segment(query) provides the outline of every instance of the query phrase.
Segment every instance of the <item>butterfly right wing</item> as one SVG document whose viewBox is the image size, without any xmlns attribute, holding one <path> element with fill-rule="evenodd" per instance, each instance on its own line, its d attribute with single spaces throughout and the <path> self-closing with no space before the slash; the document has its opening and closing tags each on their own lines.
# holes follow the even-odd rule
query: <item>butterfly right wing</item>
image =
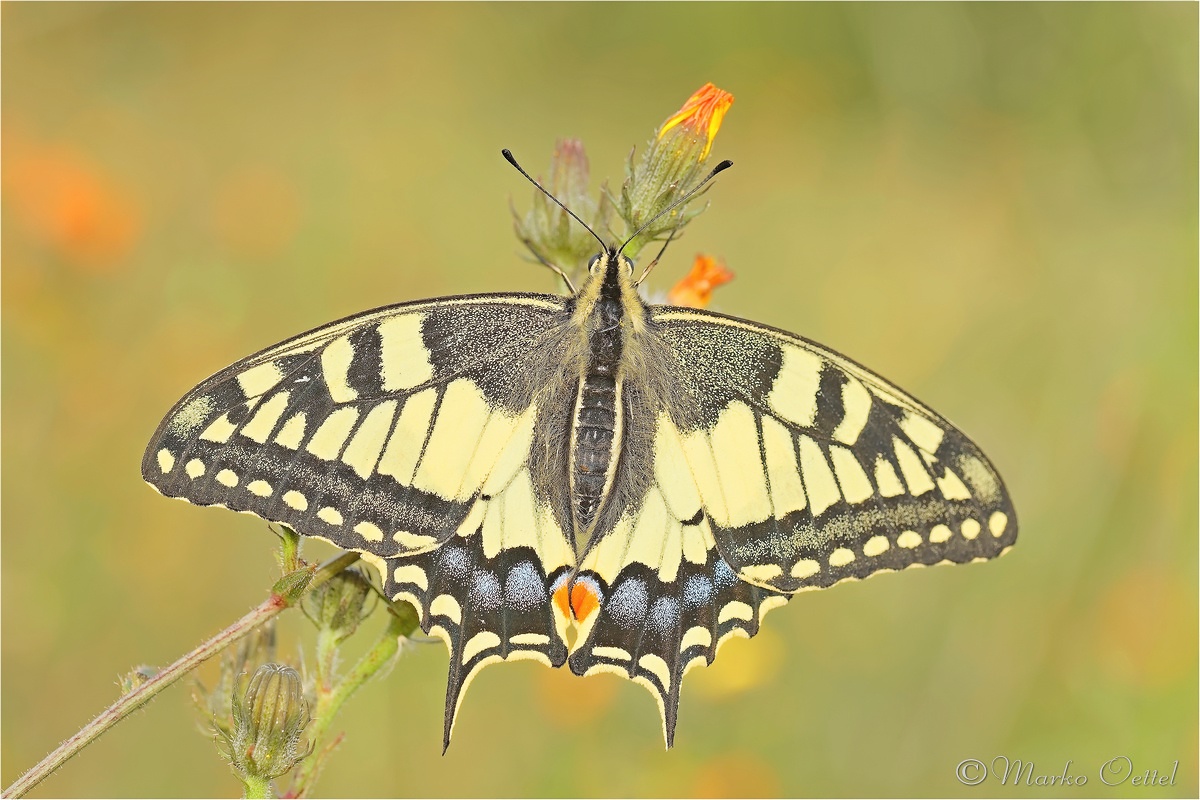
<svg viewBox="0 0 1200 800">
<path fill-rule="evenodd" d="M 667 348 L 684 402 L 671 406 L 671 420 L 684 444 L 691 479 L 700 494 L 719 551 L 743 580 L 782 592 L 818 589 L 881 572 L 945 563 L 963 563 L 994 558 L 1013 546 L 1017 533 L 1016 512 L 999 475 L 978 447 L 945 419 L 891 383 L 841 355 L 801 337 L 752 322 L 699 310 L 659 307 L 652 312 L 656 332 Z"/>
<path fill-rule="evenodd" d="M 1000 478 L 976 446 L 938 415 L 883 379 L 816 343 L 753 323 L 691 309 L 660 307 L 651 310 L 652 329 L 639 344 L 649 367 L 638 374 L 644 400 L 629 424 L 641 426 L 625 443 L 624 463 L 653 465 L 651 470 L 621 473 L 623 489 L 630 498 L 617 522 L 600 534 L 582 557 L 570 600 L 582 630 L 568 660 L 574 672 L 613 671 L 649 688 L 660 706 L 667 745 L 672 743 L 682 675 L 694 664 L 712 662 L 723 639 L 756 635 L 764 613 L 794 592 L 908 567 L 987 559 L 1001 554 L 1016 541 L 1016 516 Z M 626 389 L 627 402 L 636 404 L 639 394 Z"/>
</svg>

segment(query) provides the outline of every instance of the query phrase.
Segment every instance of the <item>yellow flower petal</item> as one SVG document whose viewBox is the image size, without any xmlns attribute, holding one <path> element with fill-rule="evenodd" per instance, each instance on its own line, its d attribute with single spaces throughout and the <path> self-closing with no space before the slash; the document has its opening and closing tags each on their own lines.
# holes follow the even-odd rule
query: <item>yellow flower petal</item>
<svg viewBox="0 0 1200 800">
<path fill-rule="evenodd" d="M 734 100 L 734 96 L 711 83 L 707 83 L 690 96 L 678 112 L 667 119 L 660 128 L 658 134 L 659 139 L 676 126 L 681 125 L 691 129 L 692 133 L 705 140 L 705 147 L 700 156 L 701 161 L 706 158 L 724 117 Z"/>
</svg>

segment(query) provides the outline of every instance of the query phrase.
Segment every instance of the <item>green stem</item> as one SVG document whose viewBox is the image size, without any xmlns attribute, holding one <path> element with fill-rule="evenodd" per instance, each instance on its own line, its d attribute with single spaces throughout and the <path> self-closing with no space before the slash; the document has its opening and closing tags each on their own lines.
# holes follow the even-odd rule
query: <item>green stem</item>
<svg viewBox="0 0 1200 800">
<path fill-rule="evenodd" d="M 272 782 L 268 779 L 246 775 L 248 776 L 240 776 L 244 786 L 243 797 L 249 800 L 264 800 L 267 798 L 272 798 L 276 796 L 272 786 Z"/>
<path fill-rule="evenodd" d="M 414 609 L 406 604 L 400 604 L 389 610 L 387 626 L 375 644 L 331 691 L 320 691 L 313 720 L 308 732 L 309 740 L 315 743 L 321 742 L 341 707 L 354 693 L 374 676 L 390 664 L 398 652 L 400 639 L 410 636 L 417 628 L 418 620 Z M 293 784 L 295 788 L 288 796 L 305 797 L 314 784 L 327 755 L 332 749 L 332 745 L 304 761 Z"/>
<path fill-rule="evenodd" d="M 285 573 L 299 569 L 302 565 L 300 558 L 300 549 L 301 543 L 300 536 L 286 526 L 281 526 L 279 533 L 281 541 L 281 549 L 279 554 L 281 569 Z"/>
<path fill-rule="evenodd" d="M 316 686 L 318 698 L 322 698 L 331 691 L 332 684 L 335 679 L 335 670 L 339 643 L 334 632 L 327 628 L 323 627 L 318 632 L 316 647 Z"/>
<path fill-rule="evenodd" d="M 274 594 L 236 622 L 159 672 L 153 677 L 123 696 L 4 790 L 0 797 L 7 798 L 21 797 L 100 736 L 196 667 L 240 639 L 296 602 L 297 598 Z M 325 582 L 358 560 L 359 553 L 343 553 L 320 565 L 305 588 L 309 590 Z"/>
</svg>

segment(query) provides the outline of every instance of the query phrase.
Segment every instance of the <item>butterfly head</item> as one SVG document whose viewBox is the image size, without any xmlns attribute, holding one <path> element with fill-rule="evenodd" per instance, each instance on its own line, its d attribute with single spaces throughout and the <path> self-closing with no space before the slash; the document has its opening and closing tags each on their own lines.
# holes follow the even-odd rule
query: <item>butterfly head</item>
<svg viewBox="0 0 1200 800">
<path fill-rule="evenodd" d="M 616 300 L 630 296 L 636 296 L 636 288 L 633 274 L 634 268 L 633 261 L 614 246 L 607 246 L 604 250 L 593 256 L 588 264 L 588 276 L 579 294 L 584 297 L 606 297 Z"/>
<path fill-rule="evenodd" d="M 604 250 L 597 253 L 589 260 L 587 277 L 574 295 L 576 322 L 593 330 L 610 330 L 625 320 L 636 326 L 632 320 L 641 318 L 644 305 L 639 295 L 634 276 L 634 263 L 615 246 L 606 246 Z"/>
<path fill-rule="evenodd" d="M 631 276 L 634 268 L 633 261 L 622 253 L 614 246 L 608 246 L 605 250 L 594 255 L 588 263 L 588 269 L 589 275 L 615 280 L 620 276 Z"/>
</svg>

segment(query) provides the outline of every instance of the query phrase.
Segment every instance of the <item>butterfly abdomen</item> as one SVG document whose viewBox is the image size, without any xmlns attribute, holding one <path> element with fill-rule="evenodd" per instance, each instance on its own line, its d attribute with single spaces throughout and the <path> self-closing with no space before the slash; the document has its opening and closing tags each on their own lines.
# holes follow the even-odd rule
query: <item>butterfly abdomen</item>
<svg viewBox="0 0 1200 800">
<path fill-rule="evenodd" d="M 621 410 L 620 365 L 624 348 L 622 328 L 623 308 L 618 298 L 612 296 L 602 290 L 592 310 L 587 341 L 587 356 L 580 383 L 572 427 L 573 437 L 570 468 L 572 492 L 572 507 L 579 530 L 586 530 L 594 521 L 611 483 L 613 468 L 620 450 Z"/>
</svg>

